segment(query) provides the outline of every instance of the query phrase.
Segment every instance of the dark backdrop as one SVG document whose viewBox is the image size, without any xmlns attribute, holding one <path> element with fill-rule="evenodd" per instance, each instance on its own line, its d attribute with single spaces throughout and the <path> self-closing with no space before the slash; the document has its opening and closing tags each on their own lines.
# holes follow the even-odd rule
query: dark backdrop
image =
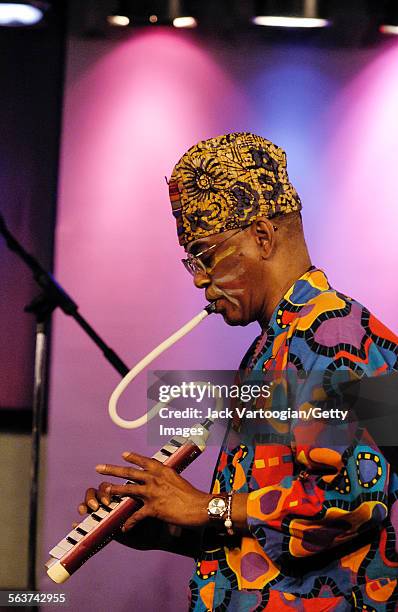
<svg viewBox="0 0 398 612">
<path fill-rule="evenodd" d="M 54 10 L 44 26 L 30 29 L 0 28 L 0 81 L 1 85 L 0 108 L 0 209 L 10 230 L 35 257 L 47 268 L 52 268 L 53 231 L 55 219 L 58 157 L 62 93 L 64 42 L 64 6 L 60 3 Z M 13 423 L 20 427 L 28 420 L 31 407 L 34 352 L 34 316 L 23 313 L 23 308 L 39 292 L 26 266 L 7 249 L 4 239 L 0 237 L 0 421 L 3 427 Z"/>
</svg>

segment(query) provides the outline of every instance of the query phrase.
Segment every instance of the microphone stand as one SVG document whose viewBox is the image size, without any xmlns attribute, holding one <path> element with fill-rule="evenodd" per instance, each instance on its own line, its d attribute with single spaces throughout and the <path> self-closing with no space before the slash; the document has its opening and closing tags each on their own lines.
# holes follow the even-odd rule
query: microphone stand
<svg viewBox="0 0 398 612">
<path fill-rule="evenodd" d="M 78 311 L 78 306 L 51 274 L 45 270 L 33 256 L 29 254 L 7 228 L 4 218 L 0 213 L 0 233 L 5 238 L 8 248 L 16 253 L 32 271 L 34 279 L 41 288 L 41 292 L 24 310 L 35 315 L 36 319 L 36 335 L 32 416 L 31 480 L 30 489 L 28 563 L 28 590 L 36 590 L 36 559 L 37 537 L 38 491 L 39 481 L 41 433 L 45 404 L 45 395 L 47 387 L 47 373 L 48 329 L 53 311 L 59 307 L 67 316 L 72 316 L 79 325 L 100 349 L 107 360 L 118 372 L 121 376 L 125 376 L 130 370 L 118 356 L 101 338 Z"/>
</svg>

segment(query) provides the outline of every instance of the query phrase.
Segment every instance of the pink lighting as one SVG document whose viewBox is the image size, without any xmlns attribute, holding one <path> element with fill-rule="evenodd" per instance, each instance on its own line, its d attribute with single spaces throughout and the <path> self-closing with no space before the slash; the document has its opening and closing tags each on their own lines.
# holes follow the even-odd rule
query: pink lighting
<svg viewBox="0 0 398 612">
<path fill-rule="evenodd" d="M 396 310 L 392 305 L 398 298 L 398 287 L 394 280 L 398 263 L 398 252 L 396 246 L 396 237 L 398 230 L 398 210 L 396 204 L 397 183 L 396 160 L 398 156 L 398 86 L 396 67 L 398 63 L 398 46 L 392 45 L 385 47 L 342 91 L 329 111 L 326 122 L 335 127 L 324 161 L 325 190 L 322 196 L 329 227 L 321 226 L 320 241 L 332 232 L 336 241 L 336 251 L 322 249 L 326 269 L 336 267 L 336 263 L 340 261 L 335 274 L 335 284 L 357 296 L 379 315 L 392 329 L 396 329 Z M 383 293 L 390 296 L 391 301 L 381 303 L 378 296 Z M 355 266 L 347 284 L 347 264 Z"/>
</svg>

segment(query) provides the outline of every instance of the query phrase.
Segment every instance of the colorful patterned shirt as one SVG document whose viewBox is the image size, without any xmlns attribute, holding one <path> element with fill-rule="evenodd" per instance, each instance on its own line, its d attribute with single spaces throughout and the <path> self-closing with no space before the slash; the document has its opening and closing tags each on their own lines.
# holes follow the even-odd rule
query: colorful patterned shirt
<svg viewBox="0 0 398 612">
<path fill-rule="evenodd" d="M 287 421 L 263 418 L 260 434 L 256 429 L 258 422 L 243 418 L 229 428 L 221 449 L 213 480 L 212 492 L 234 491 L 249 493 L 247 507 L 250 536 L 205 537 L 190 585 L 192 612 L 233 612 L 285 611 L 361 611 L 398 612 L 398 478 L 368 432 L 353 421 L 338 424 L 339 435 L 336 439 L 336 425 L 326 421 L 291 419 Z M 388 374 L 398 369 L 398 338 L 356 301 L 332 289 L 322 271 L 311 267 L 287 292 L 275 310 L 268 326 L 248 351 L 240 367 L 245 376 L 294 371 L 304 373 L 304 383 L 295 389 L 295 405 L 307 409 L 321 398 L 331 398 L 330 384 L 336 372 L 358 377 Z"/>
</svg>

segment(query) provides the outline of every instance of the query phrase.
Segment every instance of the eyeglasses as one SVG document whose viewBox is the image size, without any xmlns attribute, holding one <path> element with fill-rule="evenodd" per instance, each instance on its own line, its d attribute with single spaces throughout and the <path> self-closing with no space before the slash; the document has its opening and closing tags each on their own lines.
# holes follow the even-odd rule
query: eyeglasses
<svg viewBox="0 0 398 612">
<path fill-rule="evenodd" d="M 181 260 L 184 266 L 189 273 L 193 276 L 198 273 L 207 273 L 207 268 L 203 261 L 199 258 L 207 254 L 212 251 L 213 251 L 238 233 L 242 231 L 248 227 L 248 224 L 235 232 L 221 241 L 210 246 L 195 255 L 188 253 L 186 258 Z"/>
<path fill-rule="evenodd" d="M 201 257 L 216 249 L 228 240 L 251 225 L 251 223 L 245 225 L 240 228 L 235 232 L 223 240 L 208 247 L 195 255 L 190 254 L 192 253 L 187 253 L 187 257 L 181 260 L 184 266 L 189 273 L 193 276 L 198 273 L 208 273 L 208 268 L 205 264 L 200 258 Z M 278 228 L 273 224 L 273 230 L 277 231 Z"/>
<path fill-rule="evenodd" d="M 208 273 L 208 269 L 205 264 L 200 258 L 204 255 L 206 255 L 210 252 L 216 249 L 228 240 L 251 225 L 251 223 L 245 225 L 240 228 L 235 232 L 223 240 L 208 247 L 195 255 L 188 253 L 186 258 L 181 260 L 184 266 L 189 273 L 193 276 L 198 273 Z M 276 231 L 278 229 L 275 225 L 272 230 Z"/>
</svg>

